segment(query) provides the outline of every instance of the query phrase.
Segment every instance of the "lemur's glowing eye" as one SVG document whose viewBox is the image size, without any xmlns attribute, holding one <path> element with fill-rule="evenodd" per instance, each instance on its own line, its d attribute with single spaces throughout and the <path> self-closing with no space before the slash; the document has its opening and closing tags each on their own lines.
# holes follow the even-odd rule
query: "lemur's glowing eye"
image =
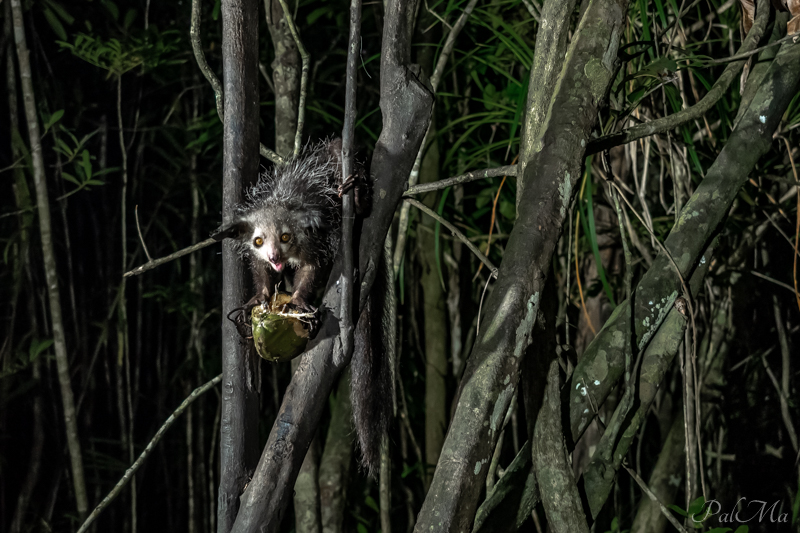
<svg viewBox="0 0 800 533">
<path fill-rule="evenodd" d="M 291 235 L 287 233 L 283 233 L 280 238 L 281 242 L 286 243 L 290 241 L 291 237 Z"/>
<path fill-rule="evenodd" d="M 254 244 L 256 247 L 260 247 L 262 246 L 264 241 L 263 240 L 261 237 L 256 237 L 254 240 Z"/>
</svg>

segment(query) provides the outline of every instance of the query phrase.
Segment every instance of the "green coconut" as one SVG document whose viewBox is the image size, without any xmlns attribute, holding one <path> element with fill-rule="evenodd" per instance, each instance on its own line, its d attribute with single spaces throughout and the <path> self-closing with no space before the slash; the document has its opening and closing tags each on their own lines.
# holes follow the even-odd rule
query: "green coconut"
<svg viewBox="0 0 800 533">
<path fill-rule="evenodd" d="M 307 324 L 312 314 L 296 312 L 286 308 L 291 300 L 291 295 L 286 293 L 276 293 L 270 302 L 254 307 L 251 313 L 251 322 L 254 342 L 256 350 L 260 357 L 271 362 L 283 362 L 291 360 L 303 352 L 309 339 Z"/>
</svg>

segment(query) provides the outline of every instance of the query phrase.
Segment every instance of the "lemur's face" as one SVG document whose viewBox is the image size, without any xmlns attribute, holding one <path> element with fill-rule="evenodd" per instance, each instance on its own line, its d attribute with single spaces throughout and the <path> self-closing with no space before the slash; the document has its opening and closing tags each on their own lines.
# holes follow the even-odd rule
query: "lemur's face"
<svg viewBox="0 0 800 533">
<path fill-rule="evenodd" d="M 268 216 L 262 213 L 257 216 L 246 217 L 248 227 L 241 237 L 247 244 L 255 255 L 267 263 L 277 272 L 282 272 L 287 264 L 294 267 L 300 263 L 299 252 L 299 243 L 302 238 L 301 228 L 299 232 L 296 224 L 290 224 L 293 220 L 292 214 L 287 212 L 271 212 Z"/>
<path fill-rule="evenodd" d="M 287 225 L 282 225 L 279 227 L 267 227 L 255 226 L 250 237 L 250 245 L 257 256 L 269 263 L 272 268 L 277 272 L 281 272 L 287 263 L 292 263 L 294 243 L 296 237 Z"/>
</svg>

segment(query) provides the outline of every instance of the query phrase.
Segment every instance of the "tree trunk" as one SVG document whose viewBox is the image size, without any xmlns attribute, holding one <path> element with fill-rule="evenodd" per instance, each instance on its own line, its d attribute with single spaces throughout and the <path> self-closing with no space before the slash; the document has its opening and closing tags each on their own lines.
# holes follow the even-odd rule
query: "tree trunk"
<svg viewBox="0 0 800 533">
<path fill-rule="evenodd" d="M 225 318 L 229 311 L 240 306 L 247 300 L 244 265 L 230 240 L 223 241 L 222 362 L 223 368 L 220 453 L 220 482 L 218 498 L 218 533 L 227 533 L 231 530 L 238 511 L 241 494 L 250 479 L 258 458 L 258 363 L 253 352 L 242 341 L 233 323 Z M 223 198 L 223 224 L 229 223 L 234 215 L 233 207 L 242 201 L 244 187 L 257 177 L 259 164 L 257 55 L 258 47 L 258 0 L 224 0 L 222 4 L 222 25 L 223 84 L 225 98 L 224 121 Z"/>
<path fill-rule="evenodd" d="M 430 490 L 421 510 L 415 531 L 427 531 L 432 527 L 442 531 L 463 531 L 471 527 L 481 491 L 504 416 L 517 387 L 520 361 L 531 340 L 531 332 L 538 310 L 546 277 L 569 207 L 575 185 L 580 177 L 585 147 L 597 118 L 597 111 L 617 71 L 616 54 L 627 6 L 626 0 L 610 1 L 599 0 L 592 3 L 576 32 L 559 76 L 558 90 L 552 97 L 541 150 L 533 153 L 523 176 L 517 176 L 526 182 L 519 205 L 526 207 L 520 212 L 506 247 L 495 288 L 484 303 L 485 314 L 461 384 L 459 401 Z M 591 72 L 591 80 L 587 81 L 587 72 Z"/>
<path fill-rule="evenodd" d="M 337 392 L 331 403 L 331 420 L 320 465 L 319 478 L 321 516 L 323 533 L 342 533 L 342 528 L 349 476 L 353 452 L 353 440 L 352 407 L 350 399 L 350 377 L 348 369 L 340 377 Z"/>
<path fill-rule="evenodd" d="M 433 471 L 438 463 L 447 424 L 447 407 L 445 379 L 447 375 L 447 323 L 445 295 L 441 280 L 446 270 L 444 262 L 441 258 L 443 242 L 440 238 L 440 248 L 436 250 L 434 230 L 435 222 L 431 217 L 424 217 L 418 223 L 426 228 L 421 228 L 417 233 L 418 249 L 421 271 L 420 279 L 423 299 L 422 312 L 424 328 L 425 384 L 425 452 L 426 472 L 424 477 L 429 483 L 432 478 Z M 438 144 L 435 140 L 435 121 L 432 120 L 429 137 L 434 140 L 429 147 L 420 167 L 420 183 L 437 182 L 439 162 Z M 427 206 L 435 210 L 438 195 L 435 191 L 424 196 L 422 200 Z M 435 257 L 438 252 L 440 256 L 440 261 Z"/>
<path fill-rule="evenodd" d="M 64 412 L 64 418 L 77 510 L 81 518 L 85 518 L 88 508 L 88 503 L 73 392 L 70 380 L 70 373 L 60 299 L 57 269 L 51 225 L 47 185 L 31 70 L 23 22 L 22 8 L 19 0 L 11 0 L 15 41 L 16 42 L 25 111 L 27 121 L 33 168 L 32 170 L 36 193 L 45 274 L 47 285 L 57 367 Z"/>
</svg>

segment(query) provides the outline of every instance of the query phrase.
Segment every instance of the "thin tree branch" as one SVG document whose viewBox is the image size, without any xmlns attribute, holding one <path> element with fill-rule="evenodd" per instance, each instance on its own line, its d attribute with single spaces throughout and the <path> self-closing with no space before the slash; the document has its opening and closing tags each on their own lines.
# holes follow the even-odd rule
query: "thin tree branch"
<svg viewBox="0 0 800 533">
<path fill-rule="evenodd" d="M 523 0 L 523 4 L 526 8 L 530 14 L 536 21 L 537 23 L 540 22 L 540 14 L 538 10 L 536 5 L 533 0 Z"/>
<path fill-rule="evenodd" d="M 45 169 L 29 53 L 27 46 L 23 18 L 23 12 L 20 0 L 11 0 L 12 20 L 24 106 L 25 116 L 27 123 L 32 163 L 32 175 L 34 183 L 47 291 L 58 379 L 63 406 L 63 416 L 77 510 L 82 518 L 88 510 L 88 502 L 73 390 L 71 384 L 69 363 L 59 289 L 58 272 L 54 247 Z"/>
<path fill-rule="evenodd" d="M 448 59 L 454 47 L 455 41 L 477 3 L 477 0 L 471 0 L 449 33 L 436 64 L 430 80 L 433 94 L 435 95 Z M 409 206 L 404 204 L 401 208 L 398 225 L 398 235 L 393 260 L 396 275 L 402 261 L 407 235 L 406 231 L 409 219 Z M 424 152 L 429 142 L 430 126 L 421 145 L 408 179 L 408 188 L 413 188 L 418 181 L 420 168 Z"/>
<path fill-rule="evenodd" d="M 503 176 L 516 176 L 517 165 L 508 165 L 499 167 L 469 172 L 461 175 L 429 183 L 411 186 L 405 193 L 404 196 L 409 196 L 426 193 L 432 191 L 444 189 L 452 186 L 459 185 L 482 179 Z"/>
<path fill-rule="evenodd" d="M 342 239 L 341 244 L 343 259 L 343 268 L 341 274 L 341 296 L 339 321 L 340 325 L 340 338 L 342 345 L 341 357 L 348 359 L 352 356 L 354 343 L 353 302 L 354 253 L 353 249 L 354 194 L 351 189 L 342 196 Z M 358 50 L 360 43 L 361 0 L 350 0 L 350 21 L 348 49 L 346 69 L 345 109 L 342 136 L 342 181 L 350 178 L 354 173 L 354 160 L 353 145 L 356 116 L 357 70 Z M 289 17 L 284 0 L 279 0 L 285 9 L 285 17 Z M 298 133 L 302 124 L 298 119 Z"/>
<path fill-rule="evenodd" d="M 138 204 L 135 207 L 135 219 L 138 233 L 142 247 L 148 260 L 148 263 L 153 261 L 145 242 L 143 236 L 140 225 L 138 214 Z"/>
<path fill-rule="evenodd" d="M 218 239 L 212 237 L 201 242 L 185 248 L 164 257 L 155 260 L 151 260 L 144 264 L 132 270 L 125 273 L 122 277 L 129 277 L 137 275 L 184 256 L 213 244 L 220 241 Z"/>
<path fill-rule="evenodd" d="M 200 25 L 201 21 L 200 4 L 200 0 L 192 0 L 192 10 L 190 32 L 190 39 L 196 60 L 201 71 L 211 85 L 215 95 L 215 99 L 218 115 L 222 122 L 224 115 L 224 95 L 222 86 L 218 78 L 208 64 L 204 55 L 200 38 Z M 278 165 L 282 165 L 286 164 L 287 160 L 260 143 L 259 148 L 260 155 Z M 304 63 L 304 73 L 306 68 Z"/>
<path fill-rule="evenodd" d="M 682 110 L 674 114 L 629 128 L 594 140 L 589 143 L 586 151 L 586 155 L 594 154 L 612 147 L 624 144 L 652 135 L 668 131 L 700 117 L 715 105 L 718 100 L 724 95 L 745 64 L 746 59 L 736 59 L 729 64 L 706 95 L 693 106 Z M 765 3 L 763 7 L 759 7 L 758 15 L 753 26 L 741 46 L 737 55 L 746 54 L 754 50 L 764 34 L 768 21 L 769 7 Z"/>
<path fill-rule="evenodd" d="M 468 19 L 477 3 L 477 0 L 470 0 L 462 13 L 450 31 L 437 61 L 431 80 L 432 91 L 435 94 L 442 76 L 443 76 L 446 65 L 454 47 L 456 39 L 465 25 Z"/>
<path fill-rule="evenodd" d="M 636 482 L 645 494 L 653 501 L 658 504 L 662 513 L 673 526 L 681 533 L 688 533 L 671 513 L 658 498 L 649 488 L 641 477 L 634 471 L 623 463 L 623 467 L 627 471 Z"/>
<path fill-rule="evenodd" d="M 739 53 L 735 55 L 719 59 L 712 59 L 705 63 L 707 65 L 720 64 L 735 61 L 746 59 L 762 52 L 763 51 L 791 40 L 796 43 L 800 39 L 800 35 L 792 34 L 755 49 L 748 52 Z"/>
<path fill-rule="evenodd" d="M 309 54 L 303 44 L 286 0 L 279 0 L 284 13 L 284 18 L 297 47 L 301 57 L 301 81 L 298 108 L 297 125 L 294 146 L 294 157 L 298 156 L 301 150 L 302 134 L 304 126 L 305 104 L 307 93 L 307 86 L 309 67 Z M 349 54 L 353 53 L 351 49 L 348 53 L 348 66 L 349 64 Z M 345 114 L 345 120 L 347 120 L 347 114 Z"/>
<path fill-rule="evenodd" d="M 492 277 L 497 278 L 498 269 L 493 264 L 467 237 L 448 221 L 420 202 L 410 198 L 404 198 L 405 202 L 419 209 L 426 214 L 447 227 L 457 238 L 463 242 L 490 271 Z"/>
<path fill-rule="evenodd" d="M 185 410 L 199 397 L 219 383 L 222 379 L 222 373 L 203 385 L 197 388 L 180 404 L 159 429 L 133 464 L 127 469 L 125 473 L 115 486 L 92 512 L 81 526 L 77 533 L 83 533 L 88 530 L 91 525 L 108 505 L 116 498 L 127 483 L 132 480 L 133 476 L 152 452 L 165 433 Z"/>
<path fill-rule="evenodd" d="M 219 118 L 222 120 L 224 115 L 224 97 L 222 85 L 213 71 L 206 61 L 203 51 L 200 36 L 201 15 L 200 0 L 192 0 L 192 6 L 190 32 L 190 38 L 196 61 L 200 69 L 204 76 L 210 84 L 215 94 L 215 102 Z"/>
</svg>

